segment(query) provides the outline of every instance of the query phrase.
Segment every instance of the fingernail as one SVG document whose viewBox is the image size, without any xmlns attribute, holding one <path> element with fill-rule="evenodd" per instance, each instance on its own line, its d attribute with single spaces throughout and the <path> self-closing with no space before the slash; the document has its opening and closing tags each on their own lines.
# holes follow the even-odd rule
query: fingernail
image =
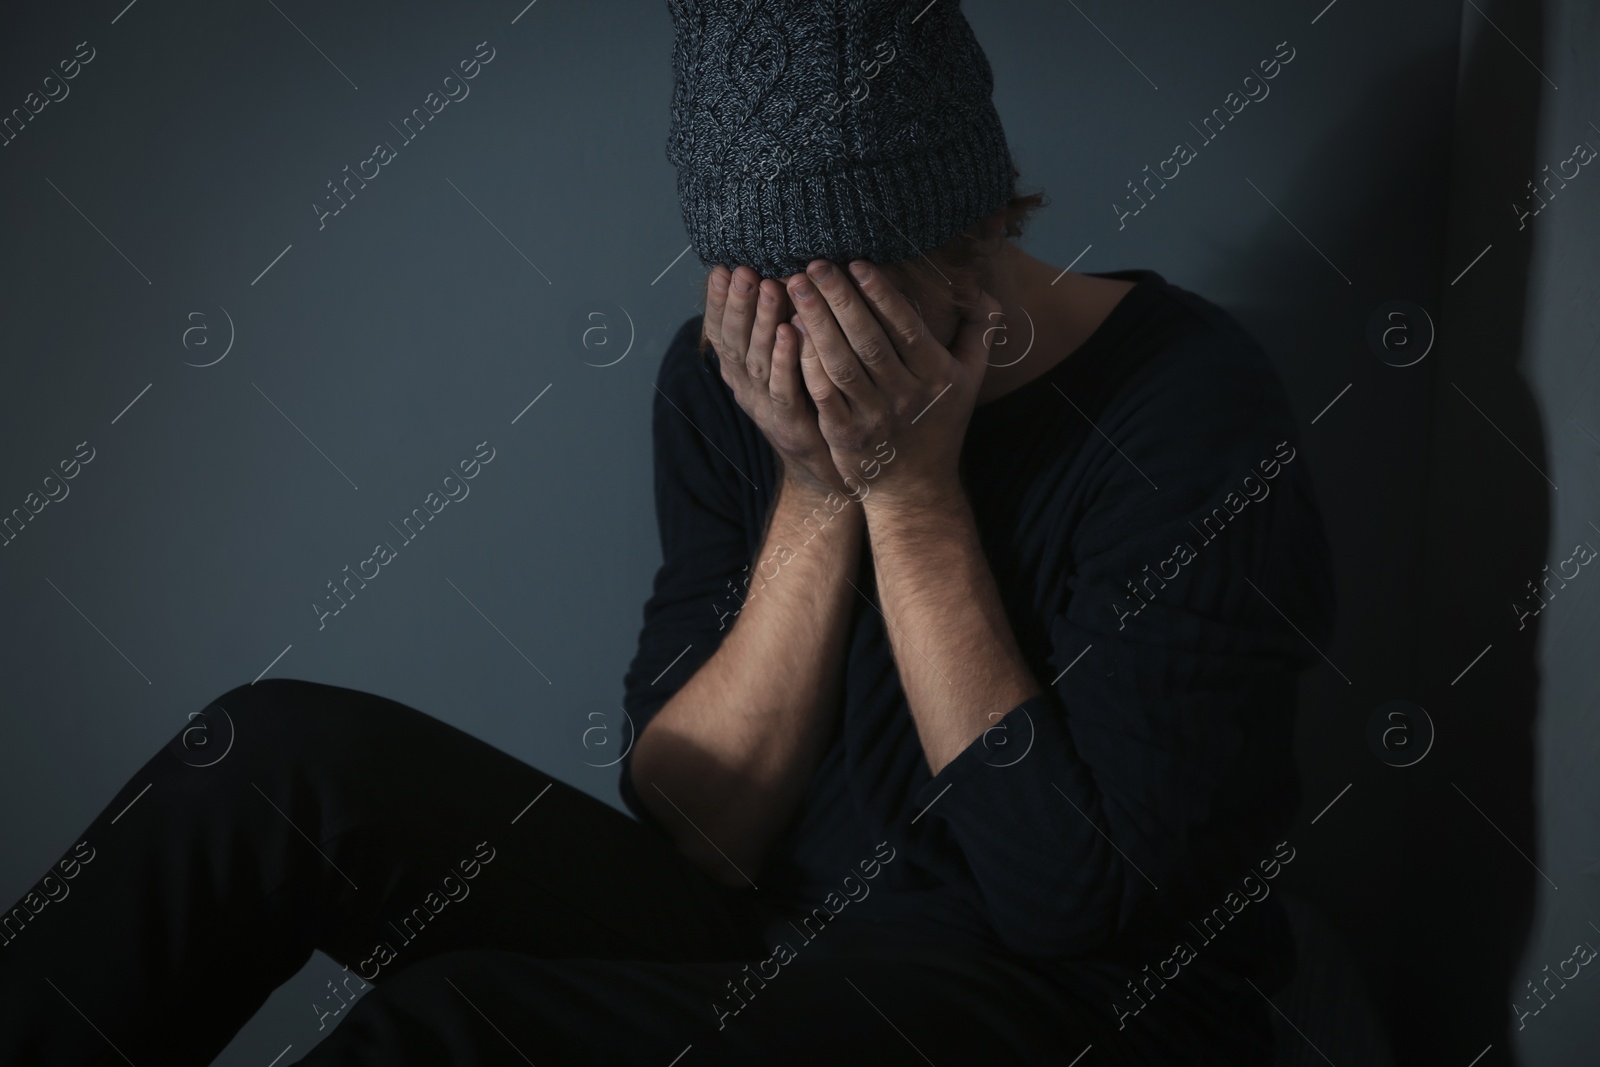
<svg viewBox="0 0 1600 1067">
<path fill-rule="evenodd" d="M 849 267 L 850 272 L 855 279 L 863 282 L 867 280 L 871 277 L 871 271 L 869 266 L 863 261 L 857 261 L 850 262 Z"/>
<path fill-rule="evenodd" d="M 791 295 L 801 301 L 808 301 L 813 298 L 814 293 L 812 287 L 803 279 L 799 279 L 794 282 L 790 289 Z"/>
<path fill-rule="evenodd" d="M 796 315 L 791 317 L 790 322 L 791 326 L 799 333 L 803 336 L 808 335 L 805 326 L 800 316 Z"/>
<path fill-rule="evenodd" d="M 827 281 L 834 275 L 834 267 L 829 263 L 824 261 L 815 263 L 808 267 L 807 273 L 819 281 Z"/>
</svg>

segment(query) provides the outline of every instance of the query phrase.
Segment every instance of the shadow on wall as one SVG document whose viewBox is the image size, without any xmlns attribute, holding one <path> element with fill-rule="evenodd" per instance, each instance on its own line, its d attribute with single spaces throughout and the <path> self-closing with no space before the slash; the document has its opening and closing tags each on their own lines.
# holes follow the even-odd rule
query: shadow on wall
<svg viewBox="0 0 1600 1067">
<path fill-rule="evenodd" d="M 1493 1045 L 1476 1067 L 1512 1063 L 1507 1003 L 1528 932 L 1537 872 L 1516 850 L 1537 859 L 1533 733 L 1537 694 L 1535 620 L 1519 633 L 1508 598 L 1541 572 L 1549 532 L 1550 486 L 1530 464 L 1546 469 L 1540 411 L 1519 372 L 1531 244 L 1510 210 L 1511 198 L 1534 174 L 1541 80 L 1479 13 L 1464 5 L 1466 44 L 1423 55 L 1355 100 L 1274 202 L 1292 220 L 1313 219 L 1320 258 L 1275 215 L 1218 261 L 1248 264 L 1253 277 L 1228 288 L 1257 294 L 1238 314 L 1274 357 L 1296 403 L 1338 570 L 1339 631 L 1327 654 L 1351 682 L 1320 666 L 1304 679 L 1298 743 L 1304 795 L 1296 829 L 1307 859 L 1291 888 L 1319 906 L 1348 938 L 1401 1064 L 1467 1063 Z M 1438 336 L 1426 361 L 1406 369 L 1386 365 L 1361 343 L 1370 313 L 1393 298 L 1419 303 L 1433 315 Z M 1438 736 L 1427 758 L 1410 767 L 1385 766 L 1369 748 L 1365 731 L 1374 708 L 1399 697 L 1426 709 Z M 1538 65 L 1543 24 L 1537 7 L 1504 1 L 1483 9 Z M 1453 88 L 1454 128 L 1420 129 L 1393 102 Z M 1328 820 L 1307 824 L 1347 781 L 1353 786 Z M 1450 282 L 1492 240 L 1495 249 L 1455 287 Z M 1351 388 L 1314 427 L 1306 425 L 1348 382 Z M 1453 686 L 1452 681 L 1491 642 L 1494 650 Z"/>
<path fill-rule="evenodd" d="M 1385 1005 L 1404 1062 L 1466 1062 L 1492 1044 L 1480 1067 L 1513 1063 L 1509 1010 L 1539 880 L 1534 740 L 1539 686 L 1536 658 L 1541 622 L 1530 618 L 1520 630 L 1509 604 L 1545 567 L 1552 505 L 1545 432 L 1536 400 L 1521 372 L 1533 235 L 1517 229 L 1511 203 L 1540 169 L 1536 157 L 1541 102 L 1543 21 L 1540 5 L 1502 1 L 1463 11 L 1469 33 L 1458 86 L 1447 259 L 1451 279 L 1490 243 L 1494 249 L 1455 285 L 1447 285 L 1442 310 L 1428 509 L 1422 702 L 1437 711 L 1438 759 L 1417 766 L 1403 810 L 1409 855 L 1386 883 L 1403 895 L 1400 910 L 1409 941 L 1395 944 L 1402 996 Z M 1493 648 L 1458 682 L 1452 682 L 1487 645 Z M 1502 32 L 1527 54 L 1526 64 L 1507 44 Z"/>
</svg>

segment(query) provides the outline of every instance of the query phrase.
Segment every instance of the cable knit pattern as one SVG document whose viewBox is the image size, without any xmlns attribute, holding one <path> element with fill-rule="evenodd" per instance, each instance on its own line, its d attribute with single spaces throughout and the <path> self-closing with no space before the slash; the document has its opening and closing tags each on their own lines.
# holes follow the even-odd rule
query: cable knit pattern
<svg viewBox="0 0 1600 1067">
<path fill-rule="evenodd" d="M 675 27 L 673 96 L 666 156 L 676 168 L 684 224 L 702 264 L 750 265 L 767 278 L 799 273 L 814 258 L 899 262 L 942 244 L 1007 201 L 1013 192 L 1013 163 L 992 98 L 993 78 L 989 63 L 955 0 L 894 0 L 668 0 Z"/>
</svg>

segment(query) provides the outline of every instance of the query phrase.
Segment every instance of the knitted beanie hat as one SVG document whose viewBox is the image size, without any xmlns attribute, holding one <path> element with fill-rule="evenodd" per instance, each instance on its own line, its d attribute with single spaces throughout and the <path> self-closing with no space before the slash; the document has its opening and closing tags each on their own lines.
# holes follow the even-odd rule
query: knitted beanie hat
<svg viewBox="0 0 1600 1067">
<path fill-rule="evenodd" d="M 988 61 L 955 0 L 668 0 L 675 27 L 673 95 L 667 157 L 676 168 L 681 211 L 694 248 L 705 266 L 749 264 L 762 276 L 780 278 L 802 271 L 813 258 L 899 262 L 941 245 L 1010 200 L 1015 172 L 992 96 L 993 78 Z"/>
</svg>

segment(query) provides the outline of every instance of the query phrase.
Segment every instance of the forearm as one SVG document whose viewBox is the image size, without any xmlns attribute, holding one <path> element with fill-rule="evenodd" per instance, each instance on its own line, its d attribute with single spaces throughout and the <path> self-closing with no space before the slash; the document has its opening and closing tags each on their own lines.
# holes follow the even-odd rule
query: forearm
<svg viewBox="0 0 1600 1067">
<path fill-rule="evenodd" d="M 762 549 L 754 564 L 745 602 L 717 651 L 652 719 L 637 740 L 630 770 L 636 791 L 684 852 L 720 881 L 741 886 L 755 876 L 765 852 L 790 819 L 817 764 L 835 718 L 851 597 L 858 596 L 848 581 L 857 569 L 864 534 L 860 504 L 786 483 L 780 491 Z"/>
<path fill-rule="evenodd" d="M 1019 651 L 981 544 L 970 506 L 958 486 L 914 501 L 867 498 L 864 506 L 877 575 L 879 600 L 887 622 L 897 667 L 930 769 L 936 774 L 1009 710 L 1043 691 Z"/>
</svg>

